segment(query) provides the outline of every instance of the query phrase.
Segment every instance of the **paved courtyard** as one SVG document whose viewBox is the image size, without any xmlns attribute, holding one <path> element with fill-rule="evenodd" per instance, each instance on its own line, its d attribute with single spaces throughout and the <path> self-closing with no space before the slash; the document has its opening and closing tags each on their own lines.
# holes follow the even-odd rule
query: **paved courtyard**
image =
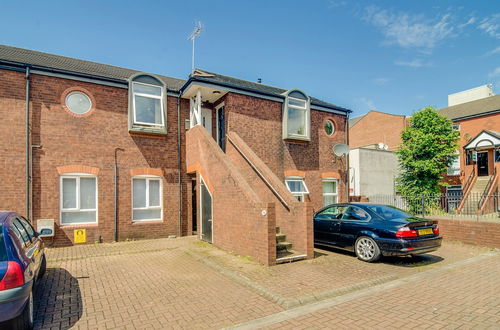
<svg viewBox="0 0 500 330">
<path fill-rule="evenodd" d="M 325 328 L 483 328 L 500 329 L 500 251 L 456 243 L 445 242 L 439 251 L 416 258 L 390 258 L 374 264 L 361 263 L 351 254 L 329 249 L 316 249 L 316 259 L 271 267 L 258 265 L 244 256 L 237 256 L 223 251 L 190 237 L 183 238 L 137 241 L 108 244 L 84 245 L 66 248 L 48 249 L 48 271 L 37 290 L 35 305 L 35 329 L 154 329 L 177 328 Z"/>
</svg>

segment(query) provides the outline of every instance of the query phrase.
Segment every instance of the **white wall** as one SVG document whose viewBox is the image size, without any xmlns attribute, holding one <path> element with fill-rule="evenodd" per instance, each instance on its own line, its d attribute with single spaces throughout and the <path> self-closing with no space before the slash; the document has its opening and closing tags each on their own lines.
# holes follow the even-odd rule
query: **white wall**
<svg viewBox="0 0 500 330">
<path fill-rule="evenodd" d="M 350 151 L 350 161 L 351 173 L 350 177 L 351 181 L 350 183 L 354 189 L 351 195 L 359 196 L 392 195 L 394 194 L 395 177 L 398 175 L 398 163 L 397 156 L 392 152 L 382 150 L 358 148 Z"/>
<path fill-rule="evenodd" d="M 485 85 L 467 90 L 460 92 L 448 95 L 448 106 L 451 106 L 468 102 L 488 97 L 494 95 L 491 85 Z"/>
</svg>

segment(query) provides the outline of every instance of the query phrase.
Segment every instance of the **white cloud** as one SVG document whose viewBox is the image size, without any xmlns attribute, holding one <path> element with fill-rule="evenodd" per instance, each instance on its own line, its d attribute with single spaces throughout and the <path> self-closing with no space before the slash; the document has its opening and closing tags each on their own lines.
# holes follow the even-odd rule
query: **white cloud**
<svg viewBox="0 0 500 330">
<path fill-rule="evenodd" d="M 496 48 L 489 51 L 484 55 L 486 56 L 491 56 L 489 55 L 499 54 L 500 52 L 500 46 L 496 47 Z"/>
<path fill-rule="evenodd" d="M 500 76 L 500 67 L 497 67 L 497 68 L 493 70 L 493 71 L 488 74 L 489 77 L 491 78 L 495 77 Z"/>
<path fill-rule="evenodd" d="M 359 99 L 359 102 L 365 105 L 369 110 L 373 110 L 377 108 L 376 107 L 373 101 L 364 97 L 363 97 Z"/>
<path fill-rule="evenodd" d="M 398 60 L 400 61 L 395 61 L 394 64 L 400 66 L 404 66 L 416 68 L 430 66 L 432 65 L 429 62 L 425 62 L 421 59 L 414 59 L 410 61 Z"/>
<path fill-rule="evenodd" d="M 385 85 L 388 81 L 389 83 L 389 79 L 388 78 L 380 77 L 379 78 L 373 79 L 373 83 L 377 85 Z"/>
<path fill-rule="evenodd" d="M 347 1 L 343 0 L 330 0 L 329 3 L 328 7 L 331 8 L 333 8 L 345 6 L 348 4 Z"/>
<path fill-rule="evenodd" d="M 500 39 L 500 13 L 498 13 L 486 18 L 482 19 L 477 28 L 481 30 L 492 37 L 499 39 Z"/>
<path fill-rule="evenodd" d="M 439 15 L 437 19 L 428 19 L 422 15 L 418 15 L 405 13 L 396 13 L 374 6 L 368 6 L 365 10 L 364 20 L 381 30 L 385 37 L 386 43 L 399 45 L 404 48 L 418 48 L 430 50 L 436 46 L 439 42 L 448 37 L 453 35 L 455 29 L 451 22 L 452 18 L 450 14 Z"/>
</svg>

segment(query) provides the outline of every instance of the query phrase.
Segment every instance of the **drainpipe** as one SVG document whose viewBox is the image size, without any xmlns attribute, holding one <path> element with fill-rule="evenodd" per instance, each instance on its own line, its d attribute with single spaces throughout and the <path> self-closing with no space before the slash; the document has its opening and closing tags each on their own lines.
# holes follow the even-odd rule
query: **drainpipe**
<svg viewBox="0 0 500 330">
<path fill-rule="evenodd" d="M 350 166 L 349 161 L 349 153 L 347 153 L 346 158 L 346 179 L 345 183 L 346 191 L 346 203 L 350 202 L 349 201 L 349 170 Z M 349 146 L 349 128 L 348 123 L 349 117 L 349 113 L 346 114 L 345 125 L 346 130 L 345 128 L 346 133 L 345 138 L 345 144 Z"/>
<path fill-rule="evenodd" d="M 178 171 L 179 193 L 179 205 L 178 224 L 179 228 L 178 233 L 178 237 L 182 237 L 182 215 L 183 205 L 182 196 L 183 192 L 182 183 L 182 179 L 181 156 L 181 123 L 180 112 L 181 114 L 180 108 L 181 94 L 179 93 L 177 97 L 177 135 L 177 144 L 178 166 Z"/>
<path fill-rule="evenodd" d="M 120 148 L 115 148 L 114 151 L 114 241 L 117 242 L 118 240 L 118 180 L 119 176 L 118 171 L 117 156 L 117 152 L 120 151 L 124 151 L 124 149 Z"/>
<path fill-rule="evenodd" d="M 32 149 L 31 151 L 30 126 L 30 104 L 29 106 L 30 98 L 30 67 L 26 65 L 26 91 L 25 100 L 26 106 L 25 115 L 26 153 L 26 209 L 26 215 L 32 223 L 31 197 L 31 185 L 32 181 L 31 168 L 31 157 Z"/>
</svg>

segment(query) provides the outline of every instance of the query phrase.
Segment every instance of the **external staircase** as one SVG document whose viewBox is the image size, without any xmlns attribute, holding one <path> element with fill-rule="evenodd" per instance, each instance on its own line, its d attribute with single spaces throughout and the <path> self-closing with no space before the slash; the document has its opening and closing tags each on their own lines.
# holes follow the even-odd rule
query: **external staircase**
<svg viewBox="0 0 500 330">
<path fill-rule="evenodd" d="M 480 208 L 479 204 L 483 195 L 488 192 L 485 191 L 492 176 L 479 176 L 476 180 L 471 188 L 461 209 L 460 213 L 470 215 L 476 214 Z"/>
<path fill-rule="evenodd" d="M 307 258 L 307 255 L 303 254 L 299 254 L 292 250 L 293 245 L 289 242 L 287 242 L 285 234 L 281 232 L 280 227 L 276 227 L 276 243 L 277 257 L 276 262 L 277 264 L 281 263 L 285 263 L 302 260 Z"/>
</svg>

